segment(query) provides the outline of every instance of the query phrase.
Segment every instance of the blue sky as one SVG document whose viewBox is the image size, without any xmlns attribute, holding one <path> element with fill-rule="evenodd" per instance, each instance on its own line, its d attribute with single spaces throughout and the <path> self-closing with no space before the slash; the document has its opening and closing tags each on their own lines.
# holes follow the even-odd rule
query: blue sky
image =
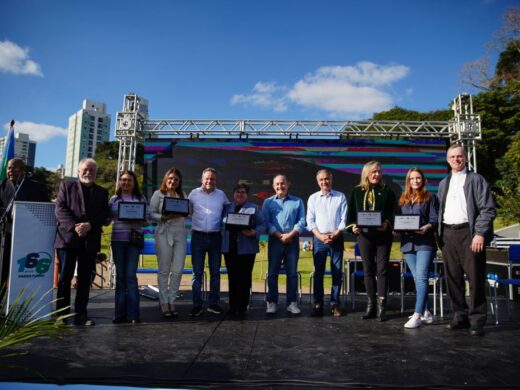
<svg viewBox="0 0 520 390">
<path fill-rule="evenodd" d="M 0 2 L 0 134 L 6 133 L 10 119 L 17 120 L 16 131 L 27 132 L 37 142 L 36 165 L 53 169 L 65 161 L 67 117 L 81 108 L 82 101 L 86 98 L 106 103 L 112 118 L 112 139 L 114 134 L 116 112 L 121 110 L 125 93 L 134 92 L 148 99 L 150 119 L 362 119 L 395 106 L 422 111 L 444 109 L 457 94 L 469 89 L 460 84 L 460 71 L 465 64 L 483 56 L 494 32 L 500 28 L 505 10 L 518 2 L 507 0 L 358 0 L 291 0 L 123 1 L 17 0 Z"/>
</svg>

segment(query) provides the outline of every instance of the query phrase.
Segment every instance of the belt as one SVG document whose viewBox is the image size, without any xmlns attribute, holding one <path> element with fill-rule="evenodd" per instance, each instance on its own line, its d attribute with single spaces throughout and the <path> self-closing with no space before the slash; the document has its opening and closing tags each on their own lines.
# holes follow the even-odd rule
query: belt
<svg viewBox="0 0 520 390">
<path fill-rule="evenodd" d="M 217 235 L 221 235 L 221 233 L 220 231 L 210 232 L 206 232 L 194 230 L 192 230 L 192 233 L 200 234 L 201 235 L 212 236 Z"/>
<path fill-rule="evenodd" d="M 443 224 L 444 227 L 448 229 L 455 230 L 463 229 L 465 228 L 469 228 L 469 223 L 462 223 L 460 224 Z"/>
</svg>

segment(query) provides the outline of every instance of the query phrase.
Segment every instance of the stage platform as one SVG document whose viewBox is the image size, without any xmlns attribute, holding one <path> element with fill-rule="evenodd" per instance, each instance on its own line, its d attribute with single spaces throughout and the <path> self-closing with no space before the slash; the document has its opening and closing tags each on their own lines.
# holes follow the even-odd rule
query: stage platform
<svg viewBox="0 0 520 390">
<path fill-rule="evenodd" d="M 302 315 L 294 317 L 285 312 L 285 305 L 281 305 L 276 316 L 266 316 L 263 294 L 255 294 L 248 317 L 242 320 L 232 320 L 225 315 L 204 314 L 196 319 L 188 317 L 191 306 L 190 294 L 186 290 L 178 301 L 180 316 L 173 320 L 164 320 L 160 314 L 157 301 L 141 298 L 142 324 L 111 324 L 114 302 L 114 290 L 92 290 L 88 313 L 97 323 L 95 327 L 85 328 L 71 327 L 70 334 L 63 339 L 36 338 L 29 348 L 12 348 L 10 352 L 28 351 L 25 355 L 3 358 L 0 364 L 0 389 L 9 385 L 5 382 L 21 382 L 67 384 L 90 384 L 158 388 L 228 388 L 251 387 L 284 388 L 412 388 L 435 389 L 503 389 L 520 388 L 519 369 L 520 357 L 520 305 L 515 302 L 512 323 L 507 318 L 505 302 L 501 301 L 502 323 L 497 327 L 490 315 L 484 337 L 471 337 L 464 331 L 450 331 L 444 328 L 450 316 L 431 325 L 411 330 L 402 328 L 404 323 L 413 310 L 414 297 L 407 297 L 407 310 L 403 316 L 399 313 L 399 296 L 389 297 L 390 319 L 383 323 L 373 320 L 361 321 L 361 313 L 365 306 L 365 297 L 358 297 L 356 311 L 350 310 L 350 300 L 346 316 L 337 319 L 327 315 L 322 318 L 310 317 L 311 307 L 306 296 L 302 306 Z M 223 293 L 223 306 L 227 308 L 227 294 Z"/>
</svg>

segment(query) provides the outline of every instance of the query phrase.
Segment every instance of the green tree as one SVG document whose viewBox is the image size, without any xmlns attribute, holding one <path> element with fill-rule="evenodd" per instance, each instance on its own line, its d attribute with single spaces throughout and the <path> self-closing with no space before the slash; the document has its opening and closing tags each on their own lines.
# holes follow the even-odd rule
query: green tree
<svg viewBox="0 0 520 390">
<path fill-rule="evenodd" d="M 96 183 L 102 186 L 108 190 L 110 195 L 115 193 L 117 173 L 117 169 L 119 150 L 119 141 L 110 141 L 101 143 L 96 146 L 95 159 L 97 163 L 97 176 Z M 138 144 L 136 154 L 136 163 L 135 172 L 142 186 L 143 163 L 144 159 L 144 148 L 142 144 Z"/>
<path fill-rule="evenodd" d="M 376 113 L 372 116 L 374 120 L 383 120 L 406 121 L 447 121 L 453 118 L 454 115 L 452 110 L 448 109 L 444 110 L 439 110 L 422 113 L 417 111 L 409 110 L 399 107 L 395 107 L 390 110 L 384 112 Z"/>
<path fill-rule="evenodd" d="M 32 172 L 32 180 L 40 182 L 46 185 L 48 189 L 49 195 L 51 199 L 55 199 L 59 188 L 59 184 L 61 183 L 62 179 L 59 175 L 55 173 L 50 171 L 43 167 L 39 167 L 33 168 L 29 167 L 28 170 Z"/>
</svg>

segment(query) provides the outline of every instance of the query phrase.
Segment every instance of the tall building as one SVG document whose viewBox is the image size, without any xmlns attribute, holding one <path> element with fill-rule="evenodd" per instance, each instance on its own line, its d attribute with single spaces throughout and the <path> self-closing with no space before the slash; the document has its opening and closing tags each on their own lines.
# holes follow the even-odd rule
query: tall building
<svg viewBox="0 0 520 390">
<path fill-rule="evenodd" d="M 106 109 L 106 104 L 85 99 L 81 110 L 69 117 L 68 132 L 67 149 L 65 171 L 65 176 L 70 177 L 77 177 L 79 161 L 85 158 L 90 158 L 94 156 L 97 144 L 102 142 L 109 141 L 111 118 Z"/>
<path fill-rule="evenodd" d="M 29 139 L 29 135 L 25 133 L 19 133 L 15 132 L 15 157 L 23 160 L 27 166 L 34 167 L 35 161 L 36 146 L 36 142 Z M 3 155 L 4 149 L 7 141 L 7 137 L 0 137 L 0 156 Z"/>
</svg>

